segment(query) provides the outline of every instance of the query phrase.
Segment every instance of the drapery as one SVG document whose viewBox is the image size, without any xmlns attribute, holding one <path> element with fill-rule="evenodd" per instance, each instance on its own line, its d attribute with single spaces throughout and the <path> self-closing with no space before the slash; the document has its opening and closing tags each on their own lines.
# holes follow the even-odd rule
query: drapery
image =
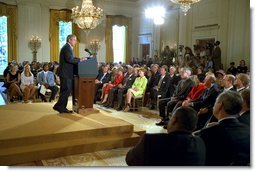
<svg viewBox="0 0 255 171">
<path fill-rule="evenodd" d="M 0 16 L 7 16 L 7 20 L 8 44 L 8 61 L 17 61 L 17 7 L 14 5 L 8 5 L 4 3 L 0 2 Z"/>
<path fill-rule="evenodd" d="M 59 53 L 60 49 L 59 44 L 59 22 L 62 21 L 67 22 L 71 21 L 71 10 L 66 9 L 58 10 L 51 9 L 50 12 L 50 32 L 49 36 L 50 44 L 50 57 L 51 61 L 59 61 Z M 77 43 L 75 47 L 74 48 L 74 55 L 77 57 L 79 57 L 79 49 L 80 35 L 80 31 L 78 27 L 73 22 L 72 24 L 72 31 L 75 36 L 76 34 L 77 39 Z"/>
<path fill-rule="evenodd" d="M 125 26 L 126 30 L 126 43 L 125 51 L 126 49 L 125 58 L 125 63 L 129 63 L 131 59 L 131 55 L 132 33 L 132 18 L 127 17 L 119 15 L 111 16 L 113 15 L 107 15 L 106 18 L 106 27 L 105 34 L 106 52 L 106 62 L 108 63 L 113 62 L 113 39 L 112 26 L 116 25 L 119 26 Z"/>
</svg>

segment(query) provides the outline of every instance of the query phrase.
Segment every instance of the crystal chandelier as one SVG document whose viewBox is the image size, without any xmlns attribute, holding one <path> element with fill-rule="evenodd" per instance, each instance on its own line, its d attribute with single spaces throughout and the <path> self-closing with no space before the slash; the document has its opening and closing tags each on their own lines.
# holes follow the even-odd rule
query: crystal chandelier
<svg viewBox="0 0 255 171">
<path fill-rule="evenodd" d="M 82 7 L 80 10 L 79 6 L 74 7 L 72 10 L 71 18 L 73 19 L 73 22 L 77 24 L 79 28 L 83 29 L 84 30 L 90 30 L 95 28 L 101 21 L 102 16 L 103 18 L 103 9 L 93 6 L 92 0 L 83 0 L 82 3 Z"/>
<path fill-rule="evenodd" d="M 191 5 L 200 1 L 201 0 L 171 0 L 172 2 L 180 5 L 180 8 L 184 13 L 186 15 L 188 11 L 191 7 L 189 6 Z"/>
</svg>

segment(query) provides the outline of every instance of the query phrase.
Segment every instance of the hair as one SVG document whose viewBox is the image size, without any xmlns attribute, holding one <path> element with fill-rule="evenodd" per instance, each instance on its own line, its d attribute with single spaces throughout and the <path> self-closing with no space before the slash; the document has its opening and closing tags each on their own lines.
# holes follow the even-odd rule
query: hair
<svg viewBox="0 0 255 171">
<path fill-rule="evenodd" d="M 241 112 L 243 100 L 240 94 L 234 91 L 227 91 L 222 93 L 218 96 L 217 101 L 218 102 L 222 102 L 224 107 L 223 107 L 225 112 L 230 115 L 235 115 L 239 114 L 240 110 Z"/>
<path fill-rule="evenodd" d="M 49 66 L 49 65 L 47 62 L 43 64 L 43 69 L 45 66 Z"/>
<path fill-rule="evenodd" d="M 228 74 L 226 75 L 228 79 L 227 79 L 230 83 L 231 81 L 232 86 L 233 85 L 235 80 L 235 76 L 231 74 Z"/>
<path fill-rule="evenodd" d="M 209 77 L 210 81 L 213 83 L 217 82 L 216 81 L 216 78 L 214 74 L 213 73 L 209 73 L 205 76 L 208 77 Z"/>
<path fill-rule="evenodd" d="M 166 65 L 162 65 L 161 68 L 164 68 L 167 73 L 168 70 L 168 66 Z"/>
<path fill-rule="evenodd" d="M 69 42 L 70 39 L 76 37 L 76 35 L 72 34 L 71 34 L 67 36 L 66 41 L 67 42 Z"/>
<path fill-rule="evenodd" d="M 190 69 L 188 68 L 183 68 L 183 72 L 187 73 L 188 77 L 189 76 L 192 74 Z"/>
<path fill-rule="evenodd" d="M 243 73 L 238 74 L 237 76 L 241 81 L 244 86 L 244 87 L 248 87 L 250 84 L 250 79 L 248 75 Z"/>
<path fill-rule="evenodd" d="M 250 89 L 244 89 L 244 90 L 240 92 L 242 93 L 240 93 L 242 97 L 248 108 L 250 108 Z"/>
<path fill-rule="evenodd" d="M 197 78 L 200 82 L 203 82 L 205 78 L 205 74 L 199 74 L 198 73 Z"/>
<path fill-rule="evenodd" d="M 198 118 L 197 113 L 193 108 L 189 107 L 182 106 L 178 108 L 177 108 L 174 113 L 173 115 L 176 119 L 178 123 L 180 129 L 183 129 L 191 132 L 195 130 L 197 124 Z"/>
</svg>

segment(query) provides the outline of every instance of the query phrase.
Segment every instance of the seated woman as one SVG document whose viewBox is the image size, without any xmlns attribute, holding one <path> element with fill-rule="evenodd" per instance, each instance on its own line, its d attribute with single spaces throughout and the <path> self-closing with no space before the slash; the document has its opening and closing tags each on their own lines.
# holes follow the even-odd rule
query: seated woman
<svg viewBox="0 0 255 171">
<path fill-rule="evenodd" d="M 22 97 L 22 94 L 20 89 L 19 86 L 21 78 L 20 73 L 18 71 L 18 65 L 16 64 L 11 64 L 10 67 L 10 71 L 8 71 L 6 81 L 6 87 L 9 91 L 10 93 L 10 101 L 13 102 L 15 98 L 16 99 L 19 99 L 19 97 Z"/>
<path fill-rule="evenodd" d="M 112 82 L 114 83 L 110 83 L 106 85 L 103 89 L 102 98 L 103 99 L 102 104 L 106 103 L 107 101 L 108 96 L 109 92 L 112 87 L 116 87 L 120 84 L 121 84 L 124 78 L 124 75 L 123 70 L 124 69 L 121 68 L 117 69 L 117 75 L 114 81 Z"/>
<path fill-rule="evenodd" d="M 34 95 L 35 91 L 34 79 L 34 75 L 32 73 L 30 69 L 30 65 L 27 64 L 24 66 L 24 70 L 21 74 L 21 83 L 20 87 L 23 93 L 23 95 L 24 103 L 28 103 L 28 100 Z"/>
<path fill-rule="evenodd" d="M 131 105 L 131 101 L 132 97 L 136 97 L 144 94 L 146 89 L 147 81 L 147 77 L 146 79 L 145 74 L 146 70 L 143 68 L 142 68 L 138 70 L 139 77 L 136 78 L 134 84 L 133 82 L 132 88 L 128 89 L 128 91 L 126 95 L 126 105 L 127 103 L 125 110 L 124 108 L 124 112 L 128 112 L 130 109 Z"/>
</svg>

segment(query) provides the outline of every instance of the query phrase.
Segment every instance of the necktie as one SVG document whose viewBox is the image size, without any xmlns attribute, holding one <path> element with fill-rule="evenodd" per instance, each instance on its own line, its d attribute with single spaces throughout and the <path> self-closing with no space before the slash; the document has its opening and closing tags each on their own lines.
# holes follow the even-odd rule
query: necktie
<svg viewBox="0 0 255 171">
<path fill-rule="evenodd" d="M 163 81 L 163 77 L 162 75 L 158 84 L 158 87 L 160 87 Z"/>
<path fill-rule="evenodd" d="M 101 83 L 104 78 L 106 74 L 105 72 L 104 74 L 101 78 L 100 81 Z"/>
<path fill-rule="evenodd" d="M 203 100 L 207 98 L 209 90 L 209 88 L 207 88 L 204 93 L 202 98 Z"/>
</svg>

